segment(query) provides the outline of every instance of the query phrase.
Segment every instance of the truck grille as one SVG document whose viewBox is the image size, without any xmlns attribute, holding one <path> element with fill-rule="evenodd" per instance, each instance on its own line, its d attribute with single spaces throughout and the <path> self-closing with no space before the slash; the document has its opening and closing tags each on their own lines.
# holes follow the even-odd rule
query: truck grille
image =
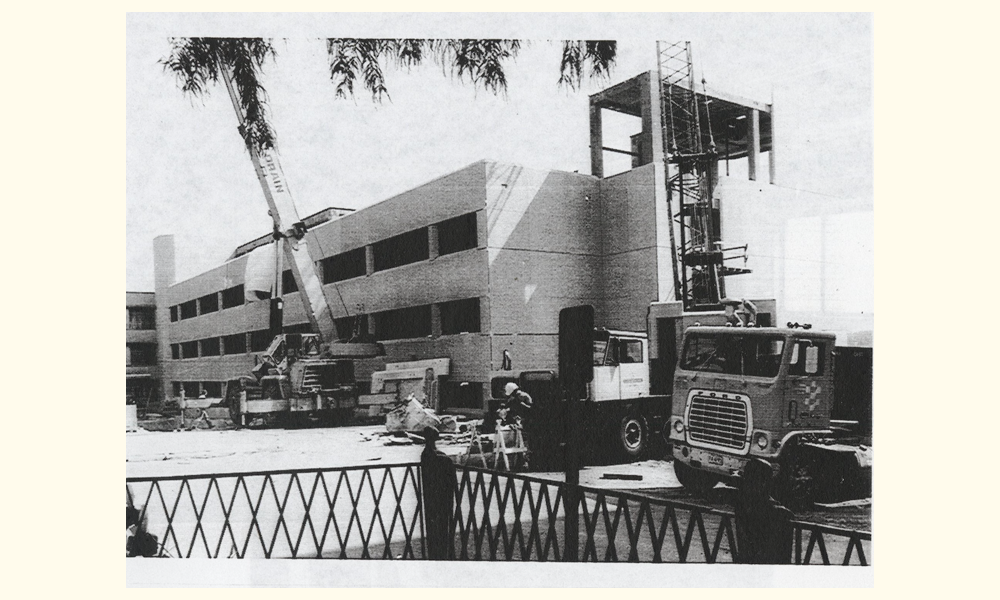
<svg viewBox="0 0 1000 600">
<path fill-rule="evenodd" d="M 692 444 L 742 450 L 747 445 L 747 434 L 749 427 L 747 405 L 743 400 L 735 398 L 710 397 L 698 394 L 691 398 L 688 422 L 688 433 Z"/>
</svg>

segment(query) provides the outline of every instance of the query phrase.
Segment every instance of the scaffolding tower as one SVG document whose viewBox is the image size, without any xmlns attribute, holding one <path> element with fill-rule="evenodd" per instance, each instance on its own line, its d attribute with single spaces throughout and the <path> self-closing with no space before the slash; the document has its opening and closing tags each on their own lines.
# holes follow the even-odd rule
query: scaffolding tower
<svg viewBox="0 0 1000 600">
<path fill-rule="evenodd" d="M 686 311 L 719 310 L 726 295 L 725 276 L 751 272 L 744 267 L 727 266 L 725 262 L 742 259 L 746 263 L 746 246 L 724 248 L 721 238 L 721 226 L 719 206 L 714 194 L 718 179 L 718 154 L 712 132 L 710 102 L 707 94 L 698 95 L 695 82 L 690 42 L 665 43 L 657 41 L 658 77 L 660 86 L 662 139 L 667 191 L 668 216 L 671 222 L 670 241 L 673 264 L 675 299 L 681 300 Z"/>
</svg>

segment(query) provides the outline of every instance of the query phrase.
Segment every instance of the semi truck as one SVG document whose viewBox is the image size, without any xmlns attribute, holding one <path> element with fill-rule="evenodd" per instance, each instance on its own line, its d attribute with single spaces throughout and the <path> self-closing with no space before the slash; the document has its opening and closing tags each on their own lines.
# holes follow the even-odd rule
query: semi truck
<svg viewBox="0 0 1000 600">
<path fill-rule="evenodd" d="M 753 327 L 730 326 L 723 311 L 685 313 L 681 302 L 659 302 L 649 305 L 647 332 L 623 332 L 594 328 L 592 306 L 569 307 L 561 314 L 559 373 L 537 371 L 520 374 L 521 387 L 538 396 L 539 420 L 532 460 L 547 468 L 562 466 L 564 443 L 577 432 L 582 464 L 602 463 L 606 449 L 613 449 L 617 459 L 669 456 L 680 484 L 701 496 L 721 482 L 736 484 L 747 463 L 755 457 L 767 460 L 777 472 L 777 495 L 790 505 L 865 496 L 870 492 L 873 452 L 871 436 L 872 350 L 866 347 L 836 346 L 836 334 L 790 323 L 785 327 L 769 326 L 775 317 L 773 300 L 755 300 L 761 310 Z M 577 421 L 569 425 L 568 402 L 573 402 Z M 663 453 L 649 452 L 664 442 Z"/>
<path fill-rule="evenodd" d="M 702 495 L 720 482 L 734 482 L 751 459 L 766 459 L 777 471 L 776 495 L 791 505 L 869 494 L 872 464 L 870 390 L 870 353 L 848 348 L 836 349 L 836 335 L 798 327 L 773 328 L 690 327 L 686 332 L 674 376 L 672 408 L 666 432 L 672 447 L 673 467 L 680 484 Z M 838 382 L 855 381 L 854 389 L 838 392 L 836 369 L 845 369 Z M 856 419 L 834 419 L 835 410 L 845 416 Z"/>
</svg>

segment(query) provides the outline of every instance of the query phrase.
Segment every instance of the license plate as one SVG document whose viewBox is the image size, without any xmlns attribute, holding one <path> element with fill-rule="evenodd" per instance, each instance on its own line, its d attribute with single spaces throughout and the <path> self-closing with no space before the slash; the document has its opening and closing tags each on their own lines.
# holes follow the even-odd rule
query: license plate
<svg viewBox="0 0 1000 600">
<path fill-rule="evenodd" d="M 710 454 L 708 456 L 708 463 L 713 465 L 722 466 L 723 464 L 723 457 L 718 455 Z"/>
</svg>

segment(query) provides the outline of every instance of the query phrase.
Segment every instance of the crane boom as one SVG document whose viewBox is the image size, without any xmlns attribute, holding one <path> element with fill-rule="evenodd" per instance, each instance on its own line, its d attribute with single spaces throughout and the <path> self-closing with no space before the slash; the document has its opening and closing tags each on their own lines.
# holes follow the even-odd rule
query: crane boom
<svg viewBox="0 0 1000 600">
<path fill-rule="evenodd" d="M 314 262 L 310 256 L 305 235 L 305 228 L 299 217 L 276 153 L 273 149 L 258 149 L 247 143 L 248 151 L 269 208 L 269 213 L 272 217 L 276 234 L 282 238 L 285 256 L 303 301 L 305 310 L 313 331 L 321 336 L 324 342 L 336 341 L 336 329 L 332 313 Z M 220 63 L 221 73 L 239 122 L 241 134 L 245 125 L 245 120 L 228 66 Z"/>
</svg>

